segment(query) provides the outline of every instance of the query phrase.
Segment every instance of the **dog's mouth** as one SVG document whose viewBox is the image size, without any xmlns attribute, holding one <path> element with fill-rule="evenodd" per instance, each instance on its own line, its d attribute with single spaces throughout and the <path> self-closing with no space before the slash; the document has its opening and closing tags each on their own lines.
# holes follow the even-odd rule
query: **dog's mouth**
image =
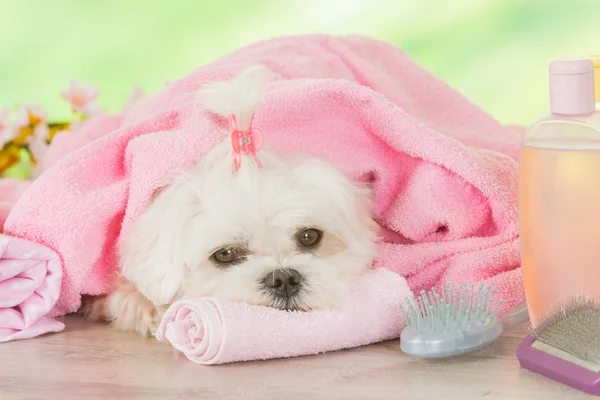
<svg viewBox="0 0 600 400">
<path fill-rule="evenodd" d="M 265 305 L 269 307 L 285 311 L 310 311 L 311 309 L 302 299 L 303 295 L 299 292 L 298 294 L 288 297 L 284 297 L 274 296 L 270 295 Z"/>
<path fill-rule="evenodd" d="M 284 303 L 270 304 L 269 307 L 278 309 L 284 311 L 302 311 L 300 312 L 310 311 L 310 308 L 309 308 L 304 305 L 299 305 L 292 301 L 288 301 Z"/>
</svg>

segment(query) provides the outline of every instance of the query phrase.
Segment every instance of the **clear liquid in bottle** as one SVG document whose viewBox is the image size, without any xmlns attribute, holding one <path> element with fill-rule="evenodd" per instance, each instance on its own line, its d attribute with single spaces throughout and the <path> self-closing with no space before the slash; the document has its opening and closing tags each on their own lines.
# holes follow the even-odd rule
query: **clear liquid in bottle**
<svg viewBox="0 0 600 400">
<path fill-rule="evenodd" d="M 521 145 L 519 198 L 521 254 L 524 281 L 531 321 L 535 327 L 544 313 L 558 302 L 574 295 L 585 294 L 600 300 L 600 113 L 595 111 L 593 65 L 590 59 L 555 60 L 550 66 L 551 99 L 552 113 L 533 124 L 527 130 Z"/>
</svg>

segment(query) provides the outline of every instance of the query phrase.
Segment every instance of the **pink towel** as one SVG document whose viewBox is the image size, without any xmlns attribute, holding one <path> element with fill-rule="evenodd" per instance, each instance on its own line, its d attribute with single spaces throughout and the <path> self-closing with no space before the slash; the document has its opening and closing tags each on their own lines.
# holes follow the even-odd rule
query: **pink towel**
<svg viewBox="0 0 600 400">
<path fill-rule="evenodd" d="M 362 277 L 355 285 L 351 300 L 343 309 L 302 312 L 287 312 L 265 307 L 208 298 L 178 301 L 168 309 L 156 333 L 157 340 L 169 342 L 192 361 L 201 364 L 219 364 L 238 361 L 259 360 L 314 354 L 360 346 L 399 337 L 401 329 L 406 325 L 398 305 L 411 293 L 405 279 L 387 269 L 377 269 Z"/>
<path fill-rule="evenodd" d="M 54 138 L 39 166 L 40 173 L 48 169 L 54 164 L 70 154 L 73 153 L 86 145 L 106 135 L 119 127 L 123 119 L 123 115 L 100 115 L 100 116 L 73 124 L 69 130 L 62 131 L 57 133 Z"/>
<path fill-rule="evenodd" d="M 517 219 L 517 154 L 521 128 L 503 126 L 411 60 L 403 51 L 387 43 L 360 37 L 303 36 L 278 39 L 255 44 L 202 67 L 143 102 L 124 116 L 120 126 L 53 165 L 25 192 L 6 219 L 5 233 L 47 245 L 62 257 L 64 274 L 60 296 L 51 316 L 77 310 L 82 294 L 102 294 L 110 290 L 112 272 L 117 268 L 116 247 L 149 202 L 153 191 L 167 182 L 176 169 L 192 165 L 221 139 L 212 119 L 198 103 L 196 93 L 205 83 L 232 78 L 253 64 L 262 64 L 274 71 L 263 101 L 256 114 L 254 125 L 263 132 L 266 142 L 281 155 L 302 152 L 340 164 L 350 177 L 371 183 L 374 196 L 374 217 L 384 230 L 381 258 L 375 263 L 405 276 L 414 291 L 449 282 L 482 281 L 495 285 L 508 308 L 523 299 L 519 257 Z"/>
<path fill-rule="evenodd" d="M 64 329 L 64 324 L 46 316 L 56 303 L 60 292 L 62 273 L 60 260 L 57 254 L 42 245 L 0 234 L 0 343 L 13 340 L 26 339 L 50 332 L 57 332 Z"/>
</svg>

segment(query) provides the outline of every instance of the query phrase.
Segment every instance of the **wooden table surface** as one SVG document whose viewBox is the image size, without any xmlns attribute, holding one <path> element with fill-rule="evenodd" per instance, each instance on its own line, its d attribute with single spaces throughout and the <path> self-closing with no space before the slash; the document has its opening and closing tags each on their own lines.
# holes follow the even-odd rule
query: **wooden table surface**
<svg viewBox="0 0 600 400">
<path fill-rule="evenodd" d="M 410 358 L 401 352 L 397 340 L 350 350 L 290 359 L 211 366 L 196 365 L 164 343 L 114 331 L 104 325 L 89 323 L 71 315 L 64 320 L 67 327 L 64 332 L 28 340 L 0 344 L 0 400 L 27 399 L 209 399 L 399 399 L 406 400 L 429 399 L 500 399 L 505 400 L 532 399 L 541 400 L 594 398 L 521 369 L 515 355 L 516 349 L 526 330 L 521 328 L 504 336 L 487 348 L 463 357 L 439 361 L 427 361 Z"/>
</svg>

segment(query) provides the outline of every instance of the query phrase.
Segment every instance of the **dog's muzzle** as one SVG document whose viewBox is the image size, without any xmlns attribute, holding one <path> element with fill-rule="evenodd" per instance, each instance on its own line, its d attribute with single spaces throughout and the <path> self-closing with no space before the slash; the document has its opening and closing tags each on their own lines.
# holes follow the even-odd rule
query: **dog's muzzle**
<svg viewBox="0 0 600 400">
<path fill-rule="evenodd" d="M 290 299 L 297 295 L 301 288 L 302 280 L 302 276 L 297 270 L 287 268 L 285 269 L 278 269 L 266 275 L 263 280 L 263 284 L 269 293 L 276 297 L 283 299 Z"/>
</svg>

